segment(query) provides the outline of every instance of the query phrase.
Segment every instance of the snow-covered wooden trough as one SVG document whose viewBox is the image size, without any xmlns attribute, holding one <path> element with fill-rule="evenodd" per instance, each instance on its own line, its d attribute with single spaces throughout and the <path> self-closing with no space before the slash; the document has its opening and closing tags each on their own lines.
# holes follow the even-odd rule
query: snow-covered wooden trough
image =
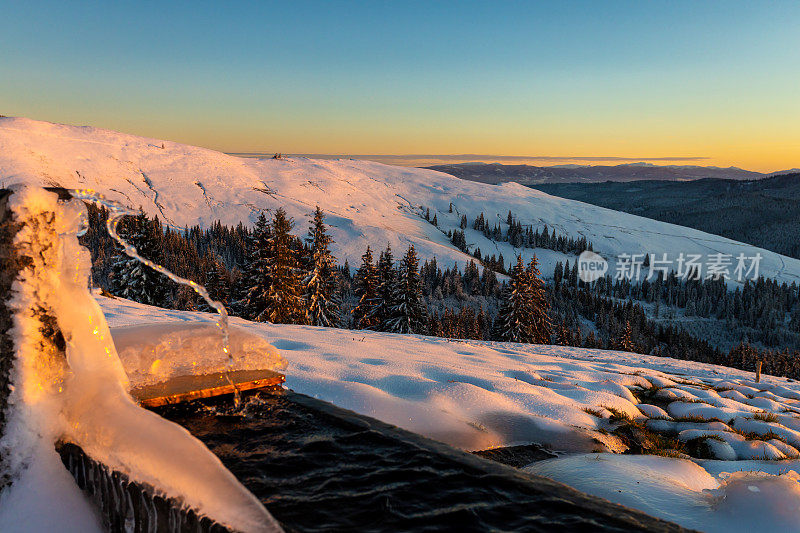
<svg viewBox="0 0 800 533">
<path fill-rule="evenodd" d="M 48 485 L 51 479 L 64 479 L 55 469 L 61 462 L 97 509 L 83 518 L 84 524 L 100 517 L 99 527 L 108 531 L 207 531 L 274 532 L 282 529 L 260 502 L 232 475 L 206 447 L 180 427 L 139 406 L 127 392 L 127 379 L 104 317 L 88 289 L 89 257 L 77 240 L 83 221 L 82 206 L 70 200 L 70 191 L 19 187 L 0 191 L 0 492 L 18 491 L 13 500 L 30 502 L 46 492 L 53 501 L 41 503 L 36 512 L 58 504 L 61 498 L 79 500 L 76 487 L 62 484 L 56 489 Z M 142 403 L 166 403 L 227 392 L 220 375 L 210 375 L 151 388 L 142 398 Z M 270 371 L 241 374 L 237 379 L 240 389 L 282 383 L 282 375 Z M 70 516 L 63 516 L 66 530 Z"/>
</svg>

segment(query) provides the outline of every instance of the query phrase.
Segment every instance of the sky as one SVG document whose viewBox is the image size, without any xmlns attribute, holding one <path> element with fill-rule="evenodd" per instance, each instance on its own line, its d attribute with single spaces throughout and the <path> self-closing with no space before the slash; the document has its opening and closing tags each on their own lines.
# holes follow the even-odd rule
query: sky
<svg viewBox="0 0 800 533">
<path fill-rule="evenodd" d="M 99 127 L 233 152 L 271 152 L 317 154 L 366 154 L 495 155 L 541 164 L 609 161 L 736 166 L 765 172 L 800 166 L 800 2 L 678 2 L 552 2 L 385 2 L 381 1 L 181 2 L 118 1 L 108 2 L 4 0 L 0 22 L 0 114 Z"/>
</svg>

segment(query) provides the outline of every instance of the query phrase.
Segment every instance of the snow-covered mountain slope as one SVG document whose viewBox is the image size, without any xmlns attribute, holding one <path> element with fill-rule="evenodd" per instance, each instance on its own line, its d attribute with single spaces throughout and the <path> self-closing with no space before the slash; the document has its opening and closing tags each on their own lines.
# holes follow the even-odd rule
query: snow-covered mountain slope
<svg viewBox="0 0 800 533">
<path fill-rule="evenodd" d="M 305 233 L 308 216 L 318 203 L 328 214 L 338 258 L 355 266 L 368 243 L 379 249 L 389 244 L 399 253 L 412 243 L 424 258 L 437 257 L 441 264 L 463 263 L 468 257 L 450 243 L 443 231 L 457 228 L 462 214 L 468 217 L 467 241 L 471 251 L 478 246 L 484 254 L 502 253 L 508 263 L 517 252 L 529 259 L 535 251 L 515 249 L 505 243 L 494 243 L 470 228 L 473 219 L 483 211 L 490 224 L 503 223 L 510 209 L 522 223 L 554 229 L 560 235 L 585 236 L 602 256 L 611 259 L 622 253 L 667 253 L 674 261 L 679 254 L 761 254 L 760 273 L 789 282 L 800 280 L 800 261 L 714 235 L 548 195 L 514 183 L 490 185 L 466 181 L 436 171 L 352 160 L 270 159 L 239 158 L 211 150 L 88 127 L 67 126 L 21 118 L 0 118 L 0 185 L 22 182 L 93 189 L 180 227 L 197 224 L 207 226 L 217 219 L 226 224 L 252 223 L 261 211 L 283 206 L 297 223 L 296 234 Z M 550 275 L 555 262 L 567 258 L 563 253 L 537 249 L 544 275 Z M 425 221 L 421 215 L 427 207 L 438 216 L 440 230 Z"/>
<path fill-rule="evenodd" d="M 559 453 L 559 457 L 527 466 L 529 472 L 560 480 L 579 489 L 695 529 L 718 532 L 751 531 L 757 527 L 771 531 L 800 531 L 797 515 L 800 500 L 800 382 L 766 375 L 757 384 L 752 373 L 719 366 L 630 353 L 555 346 L 451 340 L 422 336 L 247 322 L 235 317 L 236 328 L 262 338 L 279 350 L 286 363 L 287 387 L 467 450 L 532 443 L 544 445 Z M 184 329 L 187 340 L 199 325 L 213 326 L 213 314 L 158 309 L 121 299 L 107 299 L 96 294 L 132 384 L 149 379 L 140 367 L 141 358 L 126 353 L 128 328 L 135 325 L 152 346 L 159 347 L 164 366 L 179 371 L 189 352 L 176 339 L 175 332 Z M 704 441 L 715 460 L 690 458 L 686 455 L 658 456 L 591 452 L 598 450 L 620 452 L 626 447 L 614 429 L 627 424 L 624 415 L 642 426 L 685 443 Z M 207 337 L 207 352 L 220 351 L 219 338 Z M 275 358 L 270 349 L 264 357 L 269 366 Z M 253 363 L 252 355 L 235 365 Z"/>
</svg>

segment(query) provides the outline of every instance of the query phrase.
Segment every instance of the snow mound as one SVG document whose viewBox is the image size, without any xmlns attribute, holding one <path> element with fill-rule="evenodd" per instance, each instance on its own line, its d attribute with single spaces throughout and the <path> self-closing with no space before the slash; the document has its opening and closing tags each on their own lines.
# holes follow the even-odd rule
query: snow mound
<svg viewBox="0 0 800 533">
<path fill-rule="evenodd" d="M 737 472 L 733 474 L 722 474 L 719 480 L 692 461 L 653 456 L 590 454 L 548 460 L 528 465 L 526 471 L 562 482 L 580 490 L 679 524 L 685 527 L 713 533 L 764 531 L 800 531 L 800 477 L 793 471 L 775 476 L 761 472 Z"/>
<path fill-rule="evenodd" d="M 137 386 L 160 382 L 172 377 L 234 370 L 283 369 L 285 364 L 278 351 L 262 337 L 236 326 L 229 327 L 229 348 L 234 363 L 231 367 L 228 357 L 222 352 L 222 340 L 219 327 L 206 323 L 173 322 L 169 323 L 147 324 L 114 328 L 111 332 L 117 352 L 130 380 L 136 382 Z"/>
</svg>

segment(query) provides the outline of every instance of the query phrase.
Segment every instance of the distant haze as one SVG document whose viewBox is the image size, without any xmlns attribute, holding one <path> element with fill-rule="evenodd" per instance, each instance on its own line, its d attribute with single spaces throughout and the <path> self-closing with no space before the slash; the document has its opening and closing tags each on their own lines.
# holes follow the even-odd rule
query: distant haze
<svg viewBox="0 0 800 533">
<path fill-rule="evenodd" d="M 789 172 L 789 169 L 771 173 L 756 172 L 735 167 L 700 166 L 696 165 L 657 164 L 642 162 L 609 165 L 575 165 L 569 164 L 561 165 L 539 166 L 519 164 L 479 163 L 467 163 L 432 165 L 424 167 L 450 174 L 459 178 L 477 182 L 495 184 L 509 182 L 515 182 L 525 185 L 534 185 L 560 183 L 589 183 L 613 181 L 622 182 L 644 180 L 673 181 L 689 181 L 708 178 L 736 180 L 751 180 L 760 179 L 778 173 Z"/>
<path fill-rule="evenodd" d="M 703 164 L 709 157 L 686 157 L 676 156 L 654 157 L 588 156 L 508 156 L 481 154 L 280 154 L 284 157 L 305 157 L 313 159 L 351 159 L 373 161 L 391 165 L 429 168 L 447 173 L 463 179 L 487 183 L 499 183 L 513 181 L 524 184 L 651 180 L 682 181 L 709 178 L 747 180 L 756 179 L 786 172 L 797 171 L 797 169 L 779 169 L 769 172 L 761 172 L 735 167 L 721 167 Z M 276 152 L 232 152 L 228 154 L 244 157 L 272 157 Z"/>
<path fill-rule="evenodd" d="M 481 163 L 507 163 L 528 164 L 567 165 L 571 164 L 578 165 L 596 162 L 607 162 L 616 164 L 625 163 L 657 163 L 661 164 L 684 163 L 696 163 L 705 161 L 710 158 L 703 156 L 630 157 L 612 156 L 533 156 L 511 155 L 473 154 L 329 154 L 307 153 L 291 153 L 284 156 L 305 157 L 316 159 L 353 159 L 373 161 L 393 165 L 419 167 L 444 164 Z M 272 157 L 276 152 L 227 152 L 231 155 L 246 157 Z"/>
</svg>

